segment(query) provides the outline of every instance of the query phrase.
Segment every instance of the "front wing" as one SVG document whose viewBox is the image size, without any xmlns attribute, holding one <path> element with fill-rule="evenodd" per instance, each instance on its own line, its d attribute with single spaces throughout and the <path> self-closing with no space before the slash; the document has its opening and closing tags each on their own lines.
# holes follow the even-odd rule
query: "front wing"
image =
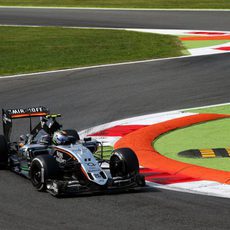
<svg viewBox="0 0 230 230">
<path fill-rule="evenodd" d="M 127 178 L 123 178 L 119 177 L 115 178 L 109 178 L 109 179 L 106 185 L 102 186 L 96 184 L 92 182 L 90 182 L 87 184 L 83 185 L 76 181 L 51 180 L 47 181 L 47 192 L 51 193 L 54 196 L 58 197 L 58 196 L 87 194 L 100 193 L 110 193 L 116 191 L 120 192 L 125 191 L 136 188 L 140 188 L 145 186 L 145 179 L 143 175 L 137 174 L 137 175 Z"/>
</svg>

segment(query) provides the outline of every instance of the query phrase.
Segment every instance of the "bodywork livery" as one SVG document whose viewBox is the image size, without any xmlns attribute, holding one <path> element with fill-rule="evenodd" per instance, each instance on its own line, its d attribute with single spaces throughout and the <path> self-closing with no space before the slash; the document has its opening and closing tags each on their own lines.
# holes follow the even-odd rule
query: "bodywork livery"
<svg viewBox="0 0 230 230">
<path fill-rule="evenodd" d="M 109 191 L 114 189 L 125 190 L 146 185 L 143 176 L 139 174 L 139 165 L 138 160 L 135 154 L 131 149 L 125 148 L 119 149 L 112 151 L 110 159 L 106 160 L 103 157 L 103 147 L 101 143 L 96 140 L 87 137 L 81 140 L 76 130 L 63 130 L 61 125 L 55 120 L 61 114 L 50 114 L 48 110 L 43 106 L 24 109 L 18 109 L 2 110 L 3 130 L 4 135 L 0 135 L 0 166 L 8 167 L 13 171 L 29 179 L 38 191 L 47 191 L 56 196 L 67 194 L 75 194 L 102 191 Z M 11 141 L 11 135 L 13 119 L 29 118 L 30 132 L 24 135 L 21 135 L 17 141 Z M 61 145 L 55 145 L 52 141 L 53 134 L 58 130 L 62 130 L 68 134 L 70 142 Z M 32 120 L 33 116 L 41 118 L 37 125 L 33 128 Z"/>
</svg>

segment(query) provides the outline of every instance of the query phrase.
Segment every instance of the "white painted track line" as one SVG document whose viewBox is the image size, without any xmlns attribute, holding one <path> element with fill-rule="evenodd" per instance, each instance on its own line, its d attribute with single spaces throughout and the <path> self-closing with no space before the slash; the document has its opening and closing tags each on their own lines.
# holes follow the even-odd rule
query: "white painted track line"
<svg viewBox="0 0 230 230">
<path fill-rule="evenodd" d="M 88 7 L 57 7 L 49 6 L 51 7 L 45 6 L 47 7 L 39 6 L 0 6 L 0 8 L 6 8 L 25 9 L 57 9 L 74 10 L 72 9 L 79 10 L 93 10 L 112 11 L 212 11 L 217 12 L 226 11 L 230 11 L 230 9 L 187 9 L 173 8 L 169 9 L 155 8 L 112 8 Z"/>
</svg>

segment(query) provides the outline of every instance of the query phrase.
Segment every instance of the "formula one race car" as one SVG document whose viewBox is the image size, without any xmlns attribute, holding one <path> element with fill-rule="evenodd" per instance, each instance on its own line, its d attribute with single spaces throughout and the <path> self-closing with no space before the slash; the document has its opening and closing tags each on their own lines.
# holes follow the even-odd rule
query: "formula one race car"
<svg viewBox="0 0 230 230">
<path fill-rule="evenodd" d="M 138 160 L 134 152 L 128 148 L 115 149 L 111 154 L 110 160 L 103 160 L 103 147 L 101 143 L 90 138 L 85 138 L 81 141 L 76 130 L 63 130 L 61 125 L 55 120 L 62 115 L 58 114 L 50 114 L 46 108 L 42 107 L 35 107 L 26 109 L 16 109 L 2 110 L 3 131 L 5 135 L 0 135 L 0 168 L 7 168 L 25 177 L 30 179 L 34 187 L 39 191 L 47 191 L 56 196 L 68 194 L 74 194 L 94 192 L 109 191 L 114 189 L 127 190 L 137 187 L 145 186 L 145 177 L 139 174 L 139 165 Z M 12 120 L 22 118 L 29 118 L 30 122 L 30 132 L 25 135 L 21 135 L 18 141 L 15 142 L 11 141 Z M 35 117 L 41 118 L 37 125 L 33 127 L 31 119 Z"/>
</svg>

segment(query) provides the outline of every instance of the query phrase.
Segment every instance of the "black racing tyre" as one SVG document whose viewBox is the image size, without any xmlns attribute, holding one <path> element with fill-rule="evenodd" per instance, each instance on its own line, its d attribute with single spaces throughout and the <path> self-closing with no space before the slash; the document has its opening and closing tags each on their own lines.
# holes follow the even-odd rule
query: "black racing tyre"
<svg viewBox="0 0 230 230">
<path fill-rule="evenodd" d="M 4 136 L 2 135 L 0 135 L 0 169 L 7 167 L 8 163 L 8 156 L 9 152 L 7 142 Z"/>
<path fill-rule="evenodd" d="M 62 130 L 66 132 L 68 136 L 72 136 L 77 139 L 75 140 L 77 141 L 81 140 L 80 139 L 78 132 L 75 130 L 68 129 L 66 130 Z"/>
<path fill-rule="evenodd" d="M 49 179 L 58 179 L 60 175 L 60 169 L 57 162 L 53 156 L 49 155 L 39 155 L 32 160 L 30 168 L 30 179 L 34 187 L 39 191 L 45 191 L 46 189 L 46 181 Z"/>
<path fill-rule="evenodd" d="M 119 149 L 115 149 L 112 153 L 110 160 L 110 172 L 113 178 L 114 177 L 127 177 L 137 175 L 139 172 L 139 163 L 136 154 L 129 148 L 121 148 Z"/>
</svg>

